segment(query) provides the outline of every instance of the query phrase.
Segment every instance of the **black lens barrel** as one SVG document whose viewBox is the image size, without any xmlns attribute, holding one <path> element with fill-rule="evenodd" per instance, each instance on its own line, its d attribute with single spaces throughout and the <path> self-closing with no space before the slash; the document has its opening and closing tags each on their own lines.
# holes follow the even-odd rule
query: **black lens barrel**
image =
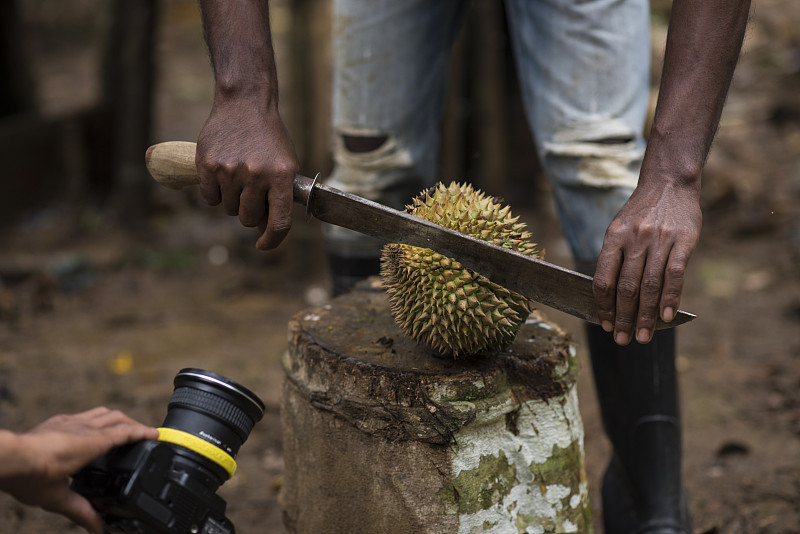
<svg viewBox="0 0 800 534">
<path fill-rule="evenodd" d="M 248 437 L 253 427 L 263 416 L 265 407 L 262 401 L 252 392 L 234 381 L 212 372 L 194 368 L 188 368 L 180 370 L 174 380 L 175 389 L 168 405 L 168 411 L 162 426 L 179 430 L 192 434 L 211 443 L 235 458 L 240 447 Z"/>
</svg>

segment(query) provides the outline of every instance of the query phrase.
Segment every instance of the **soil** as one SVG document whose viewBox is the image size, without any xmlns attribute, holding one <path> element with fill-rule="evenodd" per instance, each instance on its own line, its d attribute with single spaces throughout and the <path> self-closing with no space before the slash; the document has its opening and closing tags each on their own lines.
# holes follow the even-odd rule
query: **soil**
<svg viewBox="0 0 800 534">
<path fill-rule="evenodd" d="M 282 460 L 279 403 L 282 371 L 278 362 L 287 345 L 287 323 L 292 316 L 329 298 L 319 227 L 299 210 L 287 241 L 273 253 L 259 253 L 254 250 L 255 235 L 218 210 L 204 206 L 194 193 L 157 192 L 157 210 L 142 227 L 130 228 L 106 210 L 86 207 L 77 219 L 66 220 L 66 207 L 55 205 L 31 214 L 3 232 L 0 250 L 0 427 L 22 432 L 56 413 L 75 413 L 101 404 L 123 410 L 141 421 L 158 426 L 164 416 L 174 374 L 184 366 L 210 369 L 240 382 L 264 399 L 268 411 L 241 449 L 238 474 L 219 490 L 239 533 L 284 533 L 277 497 L 281 486 Z M 703 197 L 705 219 L 702 240 L 691 262 L 682 307 L 699 317 L 679 330 L 678 365 L 681 378 L 685 452 L 684 469 L 696 534 L 800 533 L 800 204 L 800 9 L 792 1 L 764 0 L 754 13 L 746 47 L 706 174 Z M 197 133 L 209 106 L 208 66 L 197 31 L 196 13 L 180 2 L 168 2 L 172 32 L 161 37 L 162 80 L 159 84 L 157 138 L 189 139 Z M 548 316 L 573 334 L 584 364 L 578 383 L 586 434 L 586 459 L 598 533 L 600 529 L 599 482 L 610 451 L 600 423 L 579 321 L 546 309 Z M 0 495 L 0 531 L 30 534 L 77 531 L 66 519 L 21 505 L 6 495 Z M 541 209 L 512 205 L 547 250 L 549 261 L 569 267 L 570 263 L 548 200 Z M 38 71 L 45 78 L 59 66 L 42 60 Z"/>
</svg>

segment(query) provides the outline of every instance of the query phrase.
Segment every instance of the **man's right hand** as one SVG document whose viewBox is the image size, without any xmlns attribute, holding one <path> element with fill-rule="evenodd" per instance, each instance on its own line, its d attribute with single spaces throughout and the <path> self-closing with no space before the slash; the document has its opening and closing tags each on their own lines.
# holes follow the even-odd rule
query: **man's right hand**
<svg viewBox="0 0 800 534">
<path fill-rule="evenodd" d="M 209 206 L 222 203 L 228 215 L 237 216 L 245 227 L 258 227 L 263 232 L 256 244 L 257 249 L 268 250 L 277 247 L 287 234 L 291 226 L 292 202 L 292 184 L 299 167 L 295 149 L 276 108 L 252 97 L 246 96 L 229 99 L 217 97 L 209 117 L 198 138 L 196 160 L 202 195 Z"/>
<path fill-rule="evenodd" d="M 268 250 L 277 247 L 287 234 L 291 225 L 292 199 L 292 183 L 299 166 L 295 150 L 278 112 L 278 84 L 269 24 L 268 0 L 199 0 L 206 40 L 214 69 L 215 83 L 214 103 L 209 117 L 198 138 L 196 160 L 202 194 L 209 205 L 222 204 L 229 215 L 238 215 L 243 226 L 260 228 L 262 234 L 256 243 L 257 249 Z"/>
</svg>

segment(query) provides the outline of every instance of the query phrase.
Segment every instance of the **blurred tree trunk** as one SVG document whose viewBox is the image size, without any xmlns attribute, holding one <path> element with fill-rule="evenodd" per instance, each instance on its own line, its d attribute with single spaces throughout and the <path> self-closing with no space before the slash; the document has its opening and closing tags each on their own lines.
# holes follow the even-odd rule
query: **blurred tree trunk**
<svg viewBox="0 0 800 534">
<path fill-rule="evenodd" d="M 94 126 L 93 145 L 99 148 L 91 175 L 100 181 L 92 184 L 93 188 L 109 194 L 109 200 L 122 216 L 129 220 L 140 220 L 146 212 L 150 201 L 151 182 L 143 163 L 144 153 L 151 139 L 155 66 L 155 33 L 157 25 L 158 0 L 130 0 L 113 2 L 112 17 L 102 71 L 102 93 L 98 121 Z"/>
<path fill-rule="evenodd" d="M 24 208 L 39 202 L 50 195 L 57 185 L 54 179 L 58 165 L 54 158 L 45 157 L 49 148 L 56 146 L 58 139 L 58 129 L 38 114 L 36 96 L 36 86 L 31 67 L 23 18 L 17 0 L 0 0 L 0 149 L 4 158 L 4 171 L 0 186 L 0 221 L 4 222 L 14 217 Z"/>
<path fill-rule="evenodd" d="M 469 181 L 467 166 L 468 125 L 470 121 L 469 84 L 470 68 L 467 59 L 470 39 L 469 30 L 465 27 L 460 30 L 453 45 L 448 65 L 448 80 L 442 122 L 442 138 L 439 157 L 439 171 L 440 179 L 446 184 L 453 180 L 460 181 Z"/>
<path fill-rule="evenodd" d="M 34 111 L 35 107 L 35 88 L 25 51 L 20 15 L 17 0 L 2 0 L 0 4 L 0 117 L 4 117 Z"/>
<path fill-rule="evenodd" d="M 443 124 L 440 176 L 443 181 L 466 181 L 493 194 L 515 199 L 516 203 L 537 201 L 536 189 L 541 187 L 541 174 L 525 112 L 508 36 L 505 10 L 503 4 L 490 0 L 475 0 L 467 13 L 465 24 L 455 43 L 450 60 L 450 72 Z"/>
<path fill-rule="evenodd" d="M 331 37 L 331 0 L 291 0 L 286 4 L 291 22 L 286 38 L 291 57 L 289 68 L 291 130 L 302 168 L 311 175 L 317 172 L 327 173 L 330 167 L 331 73 L 330 41 Z"/>
<path fill-rule="evenodd" d="M 491 184 L 498 191 L 504 191 L 508 188 L 509 132 L 509 108 L 512 80 L 508 69 L 511 58 L 507 44 L 507 36 L 503 3 L 482 1 L 476 4 L 474 15 L 469 22 L 472 35 L 472 54 L 474 58 L 475 69 L 479 75 L 469 78 L 475 80 L 474 95 L 474 103 L 476 128 L 474 145 L 479 158 L 475 161 L 476 173 L 482 183 Z"/>
</svg>

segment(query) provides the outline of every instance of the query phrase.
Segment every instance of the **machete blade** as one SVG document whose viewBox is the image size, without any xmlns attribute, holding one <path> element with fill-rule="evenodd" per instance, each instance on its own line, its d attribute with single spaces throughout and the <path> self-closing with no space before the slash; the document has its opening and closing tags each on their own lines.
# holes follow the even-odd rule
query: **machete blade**
<svg viewBox="0 0 800 534">
<path fill-rule="evenodd" d="M 295 177 L 295 201 L 306 203 L 308 212 L 320 220 L 374 237 L 389 243 L 399 243 L 429 249 L 457 260 L 465 267 L 482 275 L 507 289 L 523 294 L 531 300 L 599 325 L 592 288 L 592 278 L 585 275 L 458 232 L 417 217 L 312 181 L 303 177 Z M 695 315 L 679 310 L 672 322 L 657 321 L 656 329 L 670 328 L 694 319 Z"/>
</svg>

